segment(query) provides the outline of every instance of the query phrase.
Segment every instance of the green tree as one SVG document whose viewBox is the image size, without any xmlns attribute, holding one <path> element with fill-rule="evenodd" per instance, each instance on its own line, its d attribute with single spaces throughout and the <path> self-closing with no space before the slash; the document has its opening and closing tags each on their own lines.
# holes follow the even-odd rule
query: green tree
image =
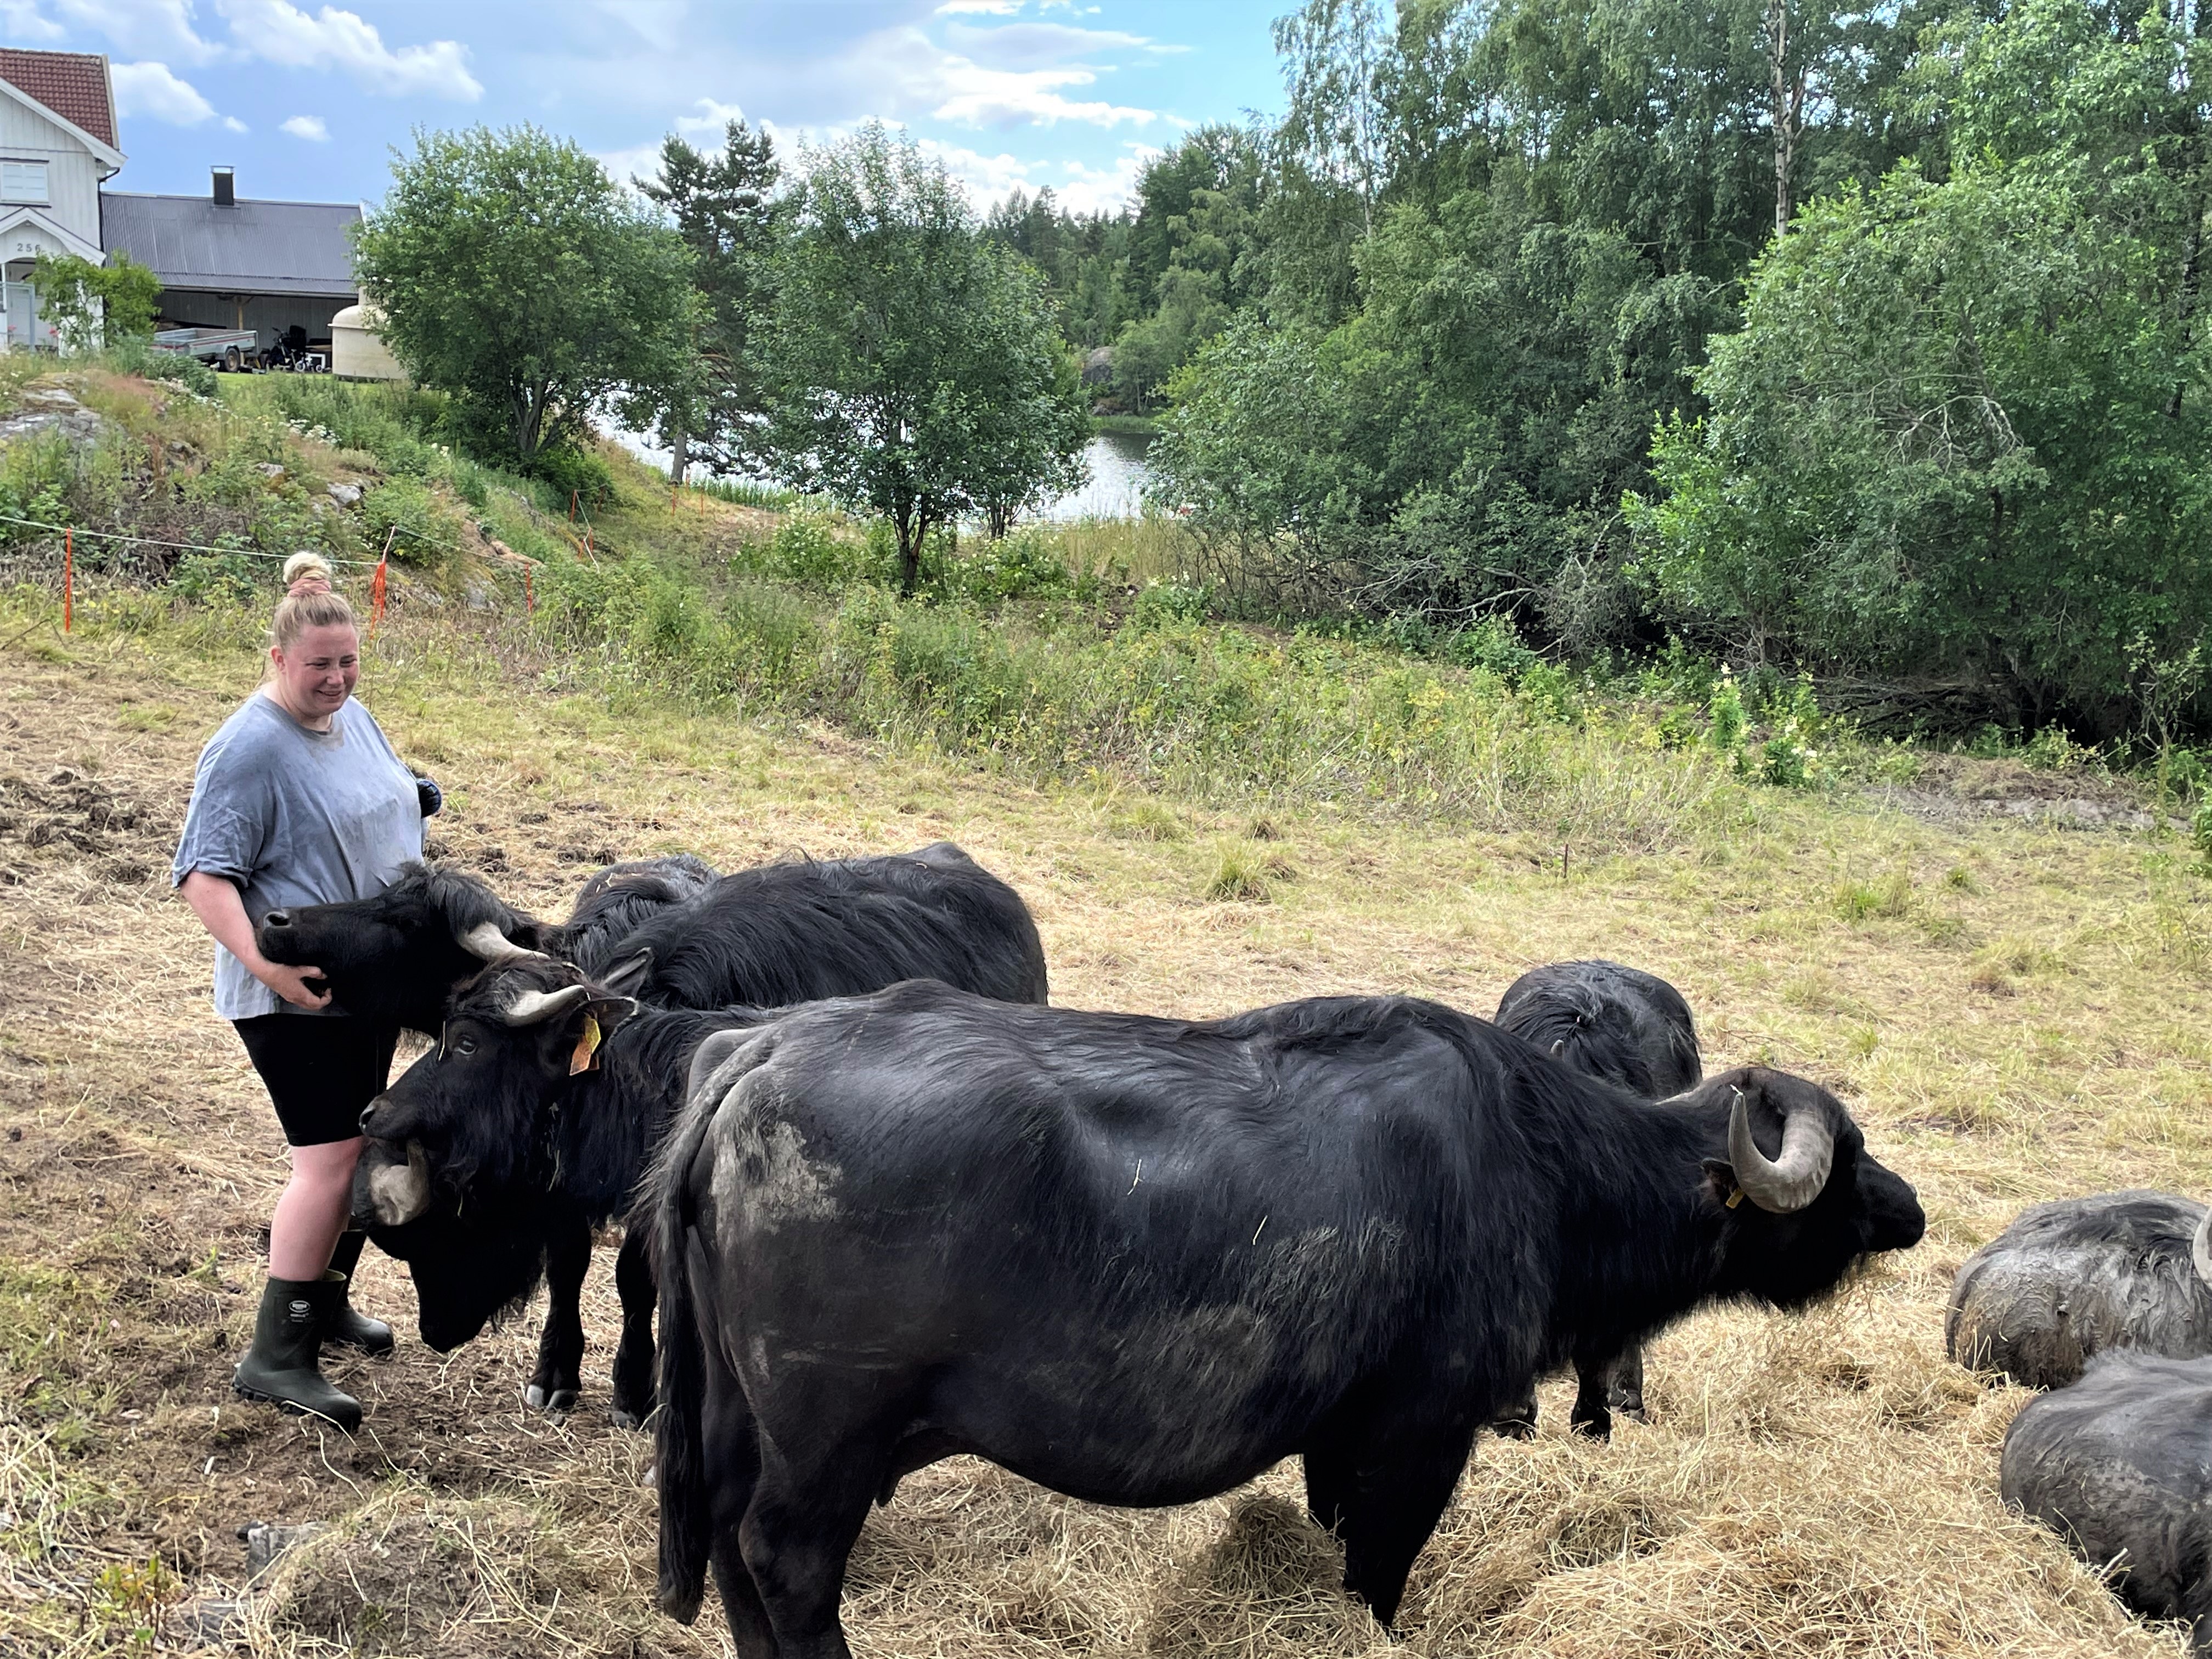
<svg viewBox="0 0 2212 1659">
<path fill-rule="evenodd" d="M 768 283 L 771 258 L 788 215 L 776 192 L 781 173 L 768 132 L 755 133 L 740 119 L 728 123 L 721 153 L 703 153 L 676 134 L 664 139 L 658 175 L 637 182 L 643 193 L 666 210 L 693 256 L 692 280 L 699 297 L 693 344 L 695 372 L 673 386 L 659 424 L 673 454 L 674 480 L 681 483 L 690 459 L 697 454 L 717 473 L 749 471 L 757 465 L 763 406 L 753 338 L 756 320 L 770 304 Z"/>
<path fill-rule="evenodd" d="M 1000 516 L 1069 477 L 1085 433 L 1074 368 L 1054 326 L 1042 280 L 1024 261 L 979 236 L 962 192 L 940 163 L 872 123 L 837 147 L 809 152 L 797 227 L 775 259 L 776 308 L 763 335 L 761 362 L 768 408 L 768 447 L 776 474 L 790 483 L 884 515 L 897 538 L 902 592 L 915 591 L 927 533 L 975 511 Z"/>
<path fill-rule="evenodd" d="M 2203 46 L 2156 14 L 2130 24 L 2059 0 L 2027 0 L 1999 20 L 1957 26 L 1926 71 L 1945 83 L 1955 164 L 1940 183 L 1907 166 L 1874 190 L 1808 207 L 1754 273 L 1742 333 L 1718 343 L 1699 382 L 1711 416 L 1668 423 L 1656 451 L 1661 495 L 1635 507 L 1650 576 L 1682 613 L 1753 652 L 1943 688 L 2030 726 L 2060 720 L 2110 737 L 2142 714 L 2143 664 L 2186 662 L 2212 624 L 2212 478 L 2204 466 L 2212 410 L 2197 275 L 2207 195 L 2197 95 Z"/>
<path fill-rule="evenodd" d="M 152 333 L 161 285 L 152 271 L 118 251 L 104 264 L 95 264 L 79 257 L 40 254 L 34 262 L 31 279 L 42 316 L 54 326 L 66 348 L 82 350 L 100 343 Z"/>
<path fill-rule="evenodd" d="M 1116 387 L 1139 411 L 1152 405 L 1170 375 L 1255 300 L 1266 278 L 1256 237 L 1261 171 L 1259 153 L 1247 136 L 1232 128 L 1212 125 L 1191 134 L 1174 150 L 1149 164 L 1138 182 L 1139 209 L 1130 231 L 1130 270 L 1145 313 L 1124 327 L 1114 347 Z"/>
<path fill-rule="evenodd" d="M 483 443 L 527 466 L 544 448 L 574 442 L 593 408 L 611 403 L 629 419 L 650 420 L 690 372 L 690 255 L 681 239 L 617 187 L 598 161 L 575 145 L 530 127 L 418 134 L 413 156 L 394 155 L 392 189 L 357 233 L 356 271 L 383 313 L 386 343 L 421 384 L 448 391 Z"/>
</svg>

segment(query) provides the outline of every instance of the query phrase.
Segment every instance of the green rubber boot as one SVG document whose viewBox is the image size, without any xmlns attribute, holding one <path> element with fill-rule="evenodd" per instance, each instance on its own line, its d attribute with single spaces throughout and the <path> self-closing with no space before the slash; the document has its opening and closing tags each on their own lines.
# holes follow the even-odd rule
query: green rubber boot
<svg viewBox="0 0 2212 1659">
<path fill-rule="evenodd" d="M 344 1297 L 345 1279 L 340 1273 L 326 1273 L 319 1282 L 289 1281 L 271 1277 L 267 1282 L 258 1316 L 252 1347 L 234 1372 L 234 1391 L 243 1398 L 275 1404 L 285 1411 L 321 1418 L 350 1434 L 358 1427 L 363 1415 L 360 1403 L 323 1378 L 318 1364 L 322 1328 L 332 1306 Z"/>
<path fill-rule="evenodd" d="M 356 1230 L 341 1233 L 329 1266 L 349 1281 L 335 1300 L 335 1306 L 321 1335 L 325 1344 L 350 1346 L 374 1358 L 388 1356 L 394 1349 L 394 1334 L 388 1323 L 365 1316 L 352 1308 L 349 1302 L 350 1282 L 368 1238 L 364 1231 Z"/>
</svg>

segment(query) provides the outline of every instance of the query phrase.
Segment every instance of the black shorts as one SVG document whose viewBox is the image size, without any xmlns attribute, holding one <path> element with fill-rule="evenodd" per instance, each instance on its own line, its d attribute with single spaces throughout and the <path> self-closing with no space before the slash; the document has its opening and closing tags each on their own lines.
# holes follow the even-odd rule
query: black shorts
<svg viewBox="0 0 2212 1659">
<path fill-rule="evenodd" d="M 279 1012 L 234 1022 L 252 1063 L 268 1091 L 289 1145 L 297 1147 L 328 1144 L 358 1137 L 362 1110 L 386 1087 L 397 1041 L 398 1027 L 347 1015 L 311 1016 Z"/>
</svg>

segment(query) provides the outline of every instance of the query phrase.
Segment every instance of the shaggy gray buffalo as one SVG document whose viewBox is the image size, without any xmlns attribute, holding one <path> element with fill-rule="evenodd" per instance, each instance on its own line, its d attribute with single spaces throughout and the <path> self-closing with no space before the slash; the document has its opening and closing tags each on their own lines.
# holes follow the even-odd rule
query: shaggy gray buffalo
<svg viewBox="0 0 2212 1659">
<path fill-rule="evenodd" d="M 2190 1620 L 2195 1652 L 2212 1653 L 2212 1358 L 2179 1358 L 2116 1349 L 2093 1359 L 2076 1382 L 2032 1401 L 2014 1419 L 2006 1437 L 2001 1464 L 2004 1499 L 2054 1527 L 2094 1566 L 2118 1565 L 2112 1585 L 2124 1601 L 2146 1617 Z"/>
<path fill-rule="evenodd" d="M 1967 1260 L 1956 1276 L 1946 1322 L 1947 1350 L 1953 1359 L 1975 1369 L 2002 1371 L 2025 1386 L 2046 1389 L 2071 1384 L 2091 1357 L 2108 1348 L 2128 1347 L 2179 1358 L 2212 1353 L 2212 1222 L 2204 1206 L 2179 1196 L 2148 1190 L 2130 1190 L 2042 1203 L 2026 1211 L 1996 1239 Z"/>
</svg>

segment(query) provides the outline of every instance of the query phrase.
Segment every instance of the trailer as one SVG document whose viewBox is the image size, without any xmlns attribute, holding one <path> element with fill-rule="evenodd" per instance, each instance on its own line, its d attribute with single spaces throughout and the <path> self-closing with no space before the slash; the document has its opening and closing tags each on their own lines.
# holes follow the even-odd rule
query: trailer
<svg viewBox="0 0 2212 1659">
<path fill-rule="evenodd" d="M 207 327 L 185 327 L 157 331 L 151 341 L 155 349 L 179 353 L 209 362 L 218 362 L 226 368 L 235 371 L 256 367 L 259 357 L 256 330 L 228 330 Z"/>
</svg>

